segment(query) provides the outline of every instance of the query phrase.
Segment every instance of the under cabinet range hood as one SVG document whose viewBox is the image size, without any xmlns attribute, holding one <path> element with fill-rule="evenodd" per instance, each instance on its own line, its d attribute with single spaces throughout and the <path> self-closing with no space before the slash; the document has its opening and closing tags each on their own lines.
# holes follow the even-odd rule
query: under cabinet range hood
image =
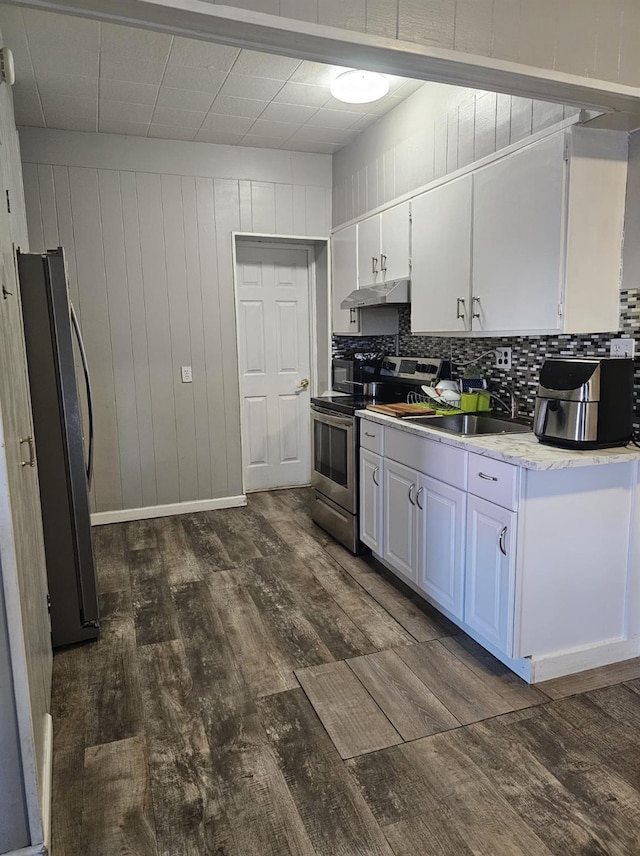
<svg viewBox="0 0 640 856">
<path fill-rule="evenodd" d="M 364 307 L 379 307 L 391 305 L 410 304 L 410 279 L 402 279 L 393 281 L 369 286 L 352 291 L 340 304 L 342 309 L 350 309 Z"/>
</svg>

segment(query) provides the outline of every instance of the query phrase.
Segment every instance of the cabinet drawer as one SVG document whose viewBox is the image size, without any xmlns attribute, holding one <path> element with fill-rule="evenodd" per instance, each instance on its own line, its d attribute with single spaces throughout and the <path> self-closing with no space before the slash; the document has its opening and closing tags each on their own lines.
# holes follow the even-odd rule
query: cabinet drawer
<svg viewBox="0 0 640 856">
<path fill-rule="evenodd" d="M 469 453 L 469 471 L 468 492 L 508 509 L 517 510 L 520 469 L 516 466 L 489 458 L 475 453 Z"/>
<path fill-rule="evenodd" d="M 360 445 L 361 447 L 377 454 L 382 455 L 384 446 L 384 426 L 362 418 L 360 425 Z"/>
<path fill-rule="evenodd" d="M 423 437 L 407 433 L 399 429 L 387 427 L 385 441 L 385 456 L 431 477 L 464 490 L 466 490 L 467 453 L 460 449 Z"/>
</svg>

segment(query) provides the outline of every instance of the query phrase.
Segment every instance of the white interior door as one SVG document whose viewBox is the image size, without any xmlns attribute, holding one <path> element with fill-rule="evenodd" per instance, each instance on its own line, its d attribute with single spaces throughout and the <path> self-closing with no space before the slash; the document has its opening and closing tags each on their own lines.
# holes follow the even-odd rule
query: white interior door
<svg viewBox="0 0 640 856">
<path fill-rule="evenodd" d="M 310 282 L 308 250 L 304 249 L 246 246 L 239 243 L 237 253 L 237 280 L 239 359 L 241 386 L 245 488 L 249 491 L 310 483 L 310 330 L 309 303 Z"/>
</svg>

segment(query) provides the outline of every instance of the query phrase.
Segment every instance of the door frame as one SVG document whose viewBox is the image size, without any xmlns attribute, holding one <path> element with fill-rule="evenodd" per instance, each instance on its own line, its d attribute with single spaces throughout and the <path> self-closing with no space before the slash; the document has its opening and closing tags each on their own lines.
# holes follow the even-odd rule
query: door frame
<svg viewBox="0 0 640 856">
<path fill-rule="evenodd" d="M 318 246 L 327 248 L 327 284 L 326 303 L 329 308 L 330 294 L 330 239 L 326 237 L 308 237 L 250 233 L 235 231 L 232 234 L 232 252 L 234 307 L 236 330 L 236 348 L 238 395 L 240 414 L 240 441 L 242 461 L 242 493 L 246 495 L 246 475 L 244 461 L 244 444 L 246 428 L 242 400 L 242 381 L 240 373 L 240 324 L 238 290 L 239 285 L 238 270 L 238 245 L 255 248 L 307 250 L 309 323 L 308 333 L 310 344 L 310 381 L 309 388 L 311 397 L 317 395 L 318 363 L 318 343 L 316 339 L 318 308 L 317 262 L 316 258 Z M 329 370 L 331 358 L 331 322 L 329 309 L 327 307 L 327 327 L 326 331 L 328 348 Z"/>
</svg>

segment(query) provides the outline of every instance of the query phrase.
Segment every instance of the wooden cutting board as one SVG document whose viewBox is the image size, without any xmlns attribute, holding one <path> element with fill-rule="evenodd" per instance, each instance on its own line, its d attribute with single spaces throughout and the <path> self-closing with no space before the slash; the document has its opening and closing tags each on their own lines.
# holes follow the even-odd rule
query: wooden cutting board
<svg viewBox="0 0 640 856">
<path fill-rule="evenodd" d="M 399 418 L 406 416 L 425 415 L 431 415 L 435 413 L 434 409 L 417 404 L 395 403 L 397 404 L 373 404 L 367 405 L 367 409 L 370 410 Z"/>
</svg>

